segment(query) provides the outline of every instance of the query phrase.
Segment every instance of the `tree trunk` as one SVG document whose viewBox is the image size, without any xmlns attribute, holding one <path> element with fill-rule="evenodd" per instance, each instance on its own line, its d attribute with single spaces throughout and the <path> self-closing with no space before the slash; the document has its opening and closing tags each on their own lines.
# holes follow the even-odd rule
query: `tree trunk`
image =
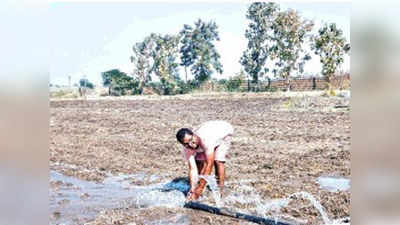
<svg viewBox="0 0 400 225">
<path fill-rule="evenodd" d="M 314 76 L 312 79 L 312 90 L 316 90 L 316 79 Z"/>
<path fill-rule="evenodd" d="M 328 82 L 330 87 L 332 87 L 332 82 L 334 74 L 330 74 L 328 77 Z"/>
<path fill-rule="evenodd" d="M 331 82 L 333 74 L 329 74 L 326 76 L 326 80 L 328 87 L 328 91 L 331 92 L 332 90 L 332 86 Z"/>
<path fill-rule="evenodd" d="M 184 69 L 185 67 L 185 81 L 187 84 L 187 67 L 185 65 Z"/>
</svg>

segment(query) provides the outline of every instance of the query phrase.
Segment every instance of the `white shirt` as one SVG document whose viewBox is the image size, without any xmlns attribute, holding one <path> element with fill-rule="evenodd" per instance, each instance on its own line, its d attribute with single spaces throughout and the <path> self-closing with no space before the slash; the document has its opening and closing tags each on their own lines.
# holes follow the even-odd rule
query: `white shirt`
<svg viewBox="0 0 400 225">
<path fill-rule="evenodd" d="M 196 131 L 195 129 L 194 133 L 200 137 L 203 143 L 208 149 L 210 151 L 214 151 L 215 147 L 219 146 L 224 140 L 228 135 L 232 135 L 234 130 L 232 126 L 232 125 L 225 121 L 219 120 L 215 120 L 213 121 L 209 121 L 202 124 L 200 126 Z"/>
<path fill-rule="evenodd" d="M 215 120 L 213 121 L 209 121 L 204 123 L 200 125 L 200 127 L 194 130 L 195 134 L 200 137 L 201 140 L 210 153 L 214 152 L 215 148 L 223 143 L 224 139 L 225 138 L 230 135 L 233 135 L 234 130 L 231 124 L 225 121 L 219 120 Z M 195 156 L 197 160 L 205 160 L 205 149 L 200 147 L 195 150 L 188 148 L 184 148 L 184 154 L 187 161 L 191 156 Z"/>
</svg>

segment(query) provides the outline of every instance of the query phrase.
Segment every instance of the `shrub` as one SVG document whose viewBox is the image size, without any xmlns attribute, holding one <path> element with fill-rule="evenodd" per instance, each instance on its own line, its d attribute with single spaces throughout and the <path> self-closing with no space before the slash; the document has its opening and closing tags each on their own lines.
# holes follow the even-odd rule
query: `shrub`
<svg viewBox="0 0 400 225">
<path fill-rule="evenodd" d="M 50 98 L 77 98 L 79 97 L 78 94 L 73 91 L 70 91 L 60 90 L 58 91 L 50 92 Z"/>
<path fill-rule="evenodd" d="M 271 87 L 273 86 L 269 87 L 266 87 L 264 90 L 264 91 L 269 92 L 277 92 L 278 90 L 278 88 L 276 87 Z"/>
<path fill-rule="evenodd" d="M 226 89 L 231 92 L 239 91 L 240 89 L 240 88 L 242 81 L 243 80 L 239 79 L 230 78 L 226 83 Z"/>
<path fill-rule="evenodd" d="M 191 92 L 199 87 L 198 82 L 197 82 L 193 80 L 189 80 L 187 83 L 183 81 L 177 81 L 178 87 L 176 91 L 177 93 L 175 94 L 186 94 Z"/>
</svg>

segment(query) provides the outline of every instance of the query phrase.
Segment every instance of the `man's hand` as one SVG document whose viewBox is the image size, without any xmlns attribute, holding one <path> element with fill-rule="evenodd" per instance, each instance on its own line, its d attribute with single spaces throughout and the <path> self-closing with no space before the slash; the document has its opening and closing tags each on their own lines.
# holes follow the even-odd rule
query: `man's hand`
<svg viewBox="0 0 400 225">
<path fill-rule="evenodd" d="M 193 193 L 192 191 L 188 193 L 186 199 L 186 201 L 190 201 L 197 200 L 200 196 L 198 193 L 194 192 Z"/>
<path fill-rule="evenodd" d="M 197 186 L 194 192 L 195 198 L 196 199 L 198 199 L 201 195 L 204 189 L 204 186 L 203 188 L 200 184 L 199 186 Z"/>
<path fill-rule="evenodd" d="M 200 196 L 197 194 L 193 192 L 192 192 L 188 193 L 188 194 L 186 198 L 186 201 L 190 201 L 197 200 Z"/>
<path fill-rule="evenodd" d="M 191 191 L 189 191 L 186 197 L 186 201 L 192 201 L 194 196 L 193 194 L 195 193 Z"/>
<path fill-rule="evenodd" d="M 186 200 L 189 201 L 196 200 L 200 197 L 202 193 L 204 188 L 200 187 L 202 186 L 197 186 L 199 187 L 196 187 L 194 191 L 191 190 L 187 195 Z"/>
</svg>

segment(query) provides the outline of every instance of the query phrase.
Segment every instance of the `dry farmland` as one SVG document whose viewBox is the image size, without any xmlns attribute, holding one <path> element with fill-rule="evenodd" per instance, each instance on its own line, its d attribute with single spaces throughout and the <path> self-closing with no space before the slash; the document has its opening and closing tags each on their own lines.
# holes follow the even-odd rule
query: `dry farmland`
<svg viewBox="0 0 400 225">
<path fill-rule="evenodd" d="M 262 200 L 286 198 L 293 193 L 304 191 L 315 197 L 324 207 L 329 218 L 334 219 L 348 217 L 350 212 L 350 190 L 333 192 L 323 189 L 316 181 L 319 176 L 328 176 L 350 178 L 350 118 L 348 97 L 324 97 L 319 94 L 289 96 L 277 93 L 247 93 L 221 94 L 215 93 L 166 97 L 152 96 L 79 100 L 51 100 L 50 105 L 50 170 L 87 181 L 102 182 L 108 175 L 127 174 L 137 174 L 158 175 L 158 178 L 132 180 L 131 184 L 144 186 L 186 176 L 188 167 L 183 157 L 182 148 L 177 142 L 175 136 L 178 129 L 182 127 L 195 127 L 205 121 L 219 119 L 229 121 L 235 129 L 232 145 L 227 161 L 226 196 L 233 195 L 240 188 L 237 184 L 242 180 L 256 191 Z M 245 221 L 184 208 L 172 208 L 157 206 L 139 209 L 131 204 L 124 207 L 108 208 L 100 211 L 89 220 L 89 224 L 156 224 L 157 221 L 170 219 L 170 224 L 252 224 Z M 311 224 L 323 224 L 321 216 L 315 207 L 306 199 L 294 198 L 289 204 L 281 209 L 280 214 L 300 223 Z M 57 225 L 57 219 L 64 215 L 52 210 L 51 222 Z M 50 182 L 52 192 L 57 193 L 60 183 Z M 235 208 L 246 210 L 246 204 L 236 204 Z M 83 222 L 71 217 L 69 221 Z M 70 204 L 66 201 L 57 205 Z M 204 194 L 209 195 L 207 189 Z"/>
</svg>

